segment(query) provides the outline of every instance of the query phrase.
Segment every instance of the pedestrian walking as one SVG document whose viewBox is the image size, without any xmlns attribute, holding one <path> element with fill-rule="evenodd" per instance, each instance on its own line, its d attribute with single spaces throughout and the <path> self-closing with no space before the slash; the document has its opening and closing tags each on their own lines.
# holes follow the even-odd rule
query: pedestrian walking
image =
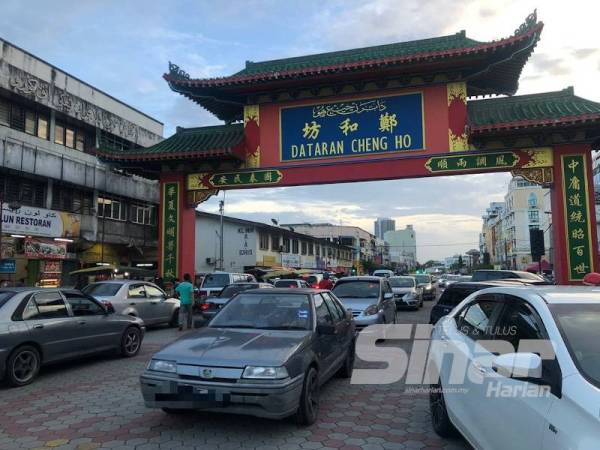
<svg viewBox="0 0 600 450">
<path fill-rule="evenodd" d="M 193 286 L 191 282 L 191 277 L 189 273 L 185 273 L 184 276 L 184 281 L 177 284 L 175 290 L 180 301 L 179 318 L 179 330 L 183 330 L 184 322 L 186 325 L 187 329 L 191 329 L 193 320 L 192 308 L 193 304 Z"/>
</svg>

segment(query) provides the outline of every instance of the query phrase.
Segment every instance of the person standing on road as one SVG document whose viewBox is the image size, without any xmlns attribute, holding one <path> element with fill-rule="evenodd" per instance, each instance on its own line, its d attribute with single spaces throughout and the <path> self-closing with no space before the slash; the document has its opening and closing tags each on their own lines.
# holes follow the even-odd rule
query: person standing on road
<svg viewBox="0 0 600 450">
<path fill-rule="evenodd" d="M 322 280 L 318 283 L 318 288 L 320 289 L 331 290 L 334 286 L 333 282 L 330 279 L 329 273 L 324 273 L 323 276 Z"/>
<path fill-rule="evenodd" d="M 179 318 L 179 330 L 182 331 L 185 319 L 187 329 L 191 329 L 193 318 L 192 314 L 193 294 L 193 286 L 191 282 L 191 277 L 189 273 L 185 273 L 184 276 L 184 281 L 177 284 L 175 290 L 180 301 Z"/>
</svg>

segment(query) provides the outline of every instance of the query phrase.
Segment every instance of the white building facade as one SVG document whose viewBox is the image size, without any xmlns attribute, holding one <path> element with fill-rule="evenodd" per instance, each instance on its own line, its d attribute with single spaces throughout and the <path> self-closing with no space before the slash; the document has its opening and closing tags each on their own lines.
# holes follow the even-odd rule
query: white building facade
<svg viewBox="0 0 600 450">
<path fill-rule="evenodd" d="M 417 259 L 417 254 L 416 233 L 412 225 L 407 225 L 405 229 L 401 230 L 389 231 L 385 233 L 384 240 L 389 244 L 389 253 L 391 263 L 402 269 L 411 270 L 416 267 Z"/>
</svg>

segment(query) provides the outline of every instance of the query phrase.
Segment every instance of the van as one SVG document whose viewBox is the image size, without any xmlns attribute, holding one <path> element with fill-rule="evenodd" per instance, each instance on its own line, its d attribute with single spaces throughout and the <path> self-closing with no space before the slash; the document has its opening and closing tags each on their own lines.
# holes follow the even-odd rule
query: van
<svg viewBox="0 0 600 450">
<path fill-rule="evenodd" d="M 199 294 L 201 299 L 216 295 L 226 286 L 234 283 L 243 282 L 257 282 L 254 276 L 250 274 L 239 273 L 221 272 L 220 271 L 207 274 L 203 279 Z"/>
</svg>

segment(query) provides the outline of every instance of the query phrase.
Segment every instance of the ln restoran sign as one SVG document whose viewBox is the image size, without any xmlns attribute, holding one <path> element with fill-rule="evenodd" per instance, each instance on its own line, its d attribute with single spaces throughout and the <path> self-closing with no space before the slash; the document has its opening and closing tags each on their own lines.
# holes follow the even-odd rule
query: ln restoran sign
<svg viewBox="0 0 600 450">
<path fill-rule="evenodd" d="M 8 234 L 18 234 L 45 237 L 64 237 L 69 238 L 78 237 L 80 233 L 81 216 L 77 214 L 67 213 L 51 210 L 26 206 L 22 206 L 16 210 L 12 210 L 4 203 L 2 213 L 2 232 Z"/>
</svg>

